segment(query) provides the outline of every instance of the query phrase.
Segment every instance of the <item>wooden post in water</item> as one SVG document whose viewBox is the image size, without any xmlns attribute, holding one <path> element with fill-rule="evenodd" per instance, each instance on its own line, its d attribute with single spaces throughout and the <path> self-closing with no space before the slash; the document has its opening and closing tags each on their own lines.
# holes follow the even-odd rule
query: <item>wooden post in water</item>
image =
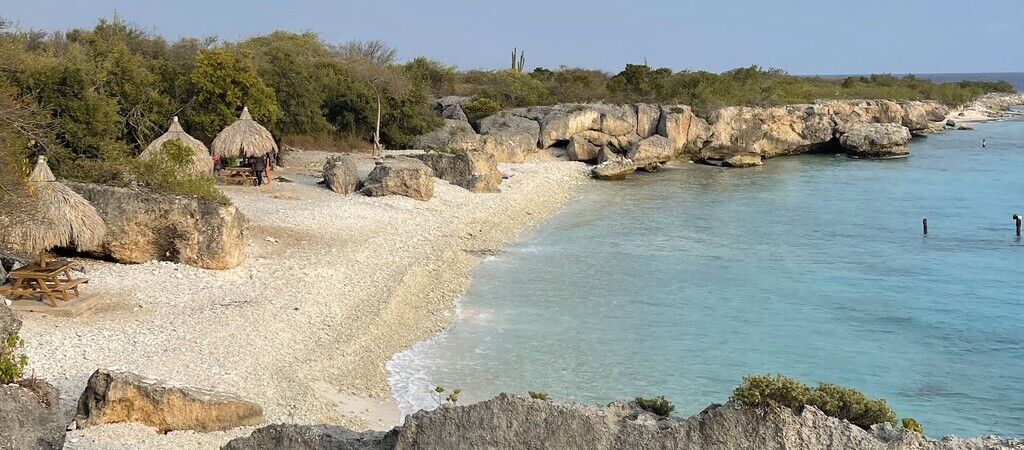
<svg viewBox="0 0 1024 450">
<path fill-rule="evenodd" d="M 923 230 L 923 234 L 926 235 L 928 234 L 928 219 L 926 218 L 925 217 L 922 221 Z"/>
</svg>

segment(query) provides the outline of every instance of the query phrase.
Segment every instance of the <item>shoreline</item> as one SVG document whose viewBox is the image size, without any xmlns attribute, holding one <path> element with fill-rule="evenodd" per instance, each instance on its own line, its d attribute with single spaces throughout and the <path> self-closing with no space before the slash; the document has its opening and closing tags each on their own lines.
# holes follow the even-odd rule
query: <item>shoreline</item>
<svg viewBox="0 0 1024 450">
<path fill-rule="evenodd" d="M 250 218 L 251 239 L 247 247 L 247 260 L 239 267 L 219 272 L 164 262 L 125 265 L 98 261 L 82 261 L 91 280 L 88 293 L 102 296 L 103 304 L 87 315 L 73 319 L 21 314 L 30 371 L 61 389 L 61 409 L 70 421 L 88 375 L 98 368 L 116 368 L 178 383 L 240 395 L 263 406 L 268 423 L 337 424 L 356 429 L 389 429 L 400 421 L 388 381 L 387 362 L 396 354 L 448 327 L 456 299 L 469 285 L 471 272 L 481 260 L 540 224 L 572 199 L 576 186 L 589 180 L 587 165 L 557 160 L 543 152 L 526 164 L 500 165 L 510 176 L 499 194 L 477 194 L 435 179 L 435 198 L 426 203 L 402 197 L 342 196 L 316 184 L 317 179 L 309 176 L 323 161 L 324 153 L 303 151 L 305 161 L 274 174 L 294 179 L 296 183 L 275 183 L 266 189 L 224 188 L 240 211 Z M 230 439 L 252 432 L 250 427 L 215 433 L 174 432 L 164 435 L 139 424 L 113 424 L 68 432 L 67 448 L 218 448 Z"/>
</svg>

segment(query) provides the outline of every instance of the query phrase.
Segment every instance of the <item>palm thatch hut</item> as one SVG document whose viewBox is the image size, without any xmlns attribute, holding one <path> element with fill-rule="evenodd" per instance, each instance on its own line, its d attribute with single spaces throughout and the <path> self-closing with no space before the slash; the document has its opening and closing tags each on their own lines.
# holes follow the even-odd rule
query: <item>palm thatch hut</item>
<svg viewBox="0 0 1024 450">
<path fill-rule="evenodd" d="M 45 266 L 44 251 L 58 247 L 67 248 L 72 247 L 80 251 L 97 250 L 101 244 L 106 231 L 105 224 L 94 207 L 85 199 L 63 184 L 58 182 L 50 170 L 44 156 L 40 156 L 29 177 L 31 201 L 27 203 L 36 209 L 32 211 L 6 210 L 0 211 L 0 229 L 5 230 L 0 235 L 0 247 L 13 252 L 27 254 L 40 253 L 40 265 Z"/>
<path fill-rule="evenodd" d="M 209 149 L 202 142 L 186 133 L 181 126 L 177 116 L 174 116 L 167 132 L 156 139 L 140 154 L 140 158 L 146 159 L 159 155 L 163 150 L 163 144 L 172 140 L 178 140 L 187 148 L 193 152 L 191 168 L 195 173 L 206 174 L 212 174 L 214 167 Z"/>
<path fill-rule="evenodd" d="M 219 133 L 212 142 L 212 149 L 214 154 L 222 158 L 233 158 L 240 157 L 245 158 L 272 155 L 277 153 L 278 146 L 269 130 L 253 120 L 246 106 L 237 120 Z"/>
</svg>

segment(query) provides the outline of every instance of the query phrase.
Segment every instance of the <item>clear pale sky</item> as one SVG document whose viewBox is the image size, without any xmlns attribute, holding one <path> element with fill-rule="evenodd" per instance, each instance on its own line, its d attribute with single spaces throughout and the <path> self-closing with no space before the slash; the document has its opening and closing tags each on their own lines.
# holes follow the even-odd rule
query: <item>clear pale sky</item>
<svg viewBox="0 0 1024 450">
<path fill-rule="evenodd" d="M 99 17 L 112 17 L 115 11 L 128 21 L 173 39 L 183 35 L 214 35 L 230 41 L 279 29 L 318 32 L 327 42 L 343 42 L 353 39 L 382 39 L 398 49 L 402 59 L 423 55 L 466 69 L 506 67 L 513 46 L 526 50 L 526 67 L 583 66 L 617 72 L 627 62 L 649 61 L 652 66 L 719 71 L 752 64 L 781 68 L 795 74 L 990 72 L 1024 72 L 1024 54 L 1019 46 L 1024 38 L 1024 0 L 704 0 L 700 1 L 668 0 L 518 0 L 514 1 L 464 0 L 365 0 L 361 1 L 299 0 L 145 0 L 0 0 L 0 14 L 26 28 L 53 30 L 92 26 Z"/>
</svg>

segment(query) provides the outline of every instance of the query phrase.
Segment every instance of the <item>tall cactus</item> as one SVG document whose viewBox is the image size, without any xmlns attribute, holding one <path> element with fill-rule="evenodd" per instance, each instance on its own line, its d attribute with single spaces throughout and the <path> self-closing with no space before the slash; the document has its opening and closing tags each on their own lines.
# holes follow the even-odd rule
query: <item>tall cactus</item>
<svg viewBox="0 0 1024 450">
<path fill-rule="evenodd" d="M 525 51 L 519 53 L 517 48 L 514 48 L 512 54 L 511 65 L 511 69 L 519 73 L 522 73 L 525 62 Z"/>
</svg>

